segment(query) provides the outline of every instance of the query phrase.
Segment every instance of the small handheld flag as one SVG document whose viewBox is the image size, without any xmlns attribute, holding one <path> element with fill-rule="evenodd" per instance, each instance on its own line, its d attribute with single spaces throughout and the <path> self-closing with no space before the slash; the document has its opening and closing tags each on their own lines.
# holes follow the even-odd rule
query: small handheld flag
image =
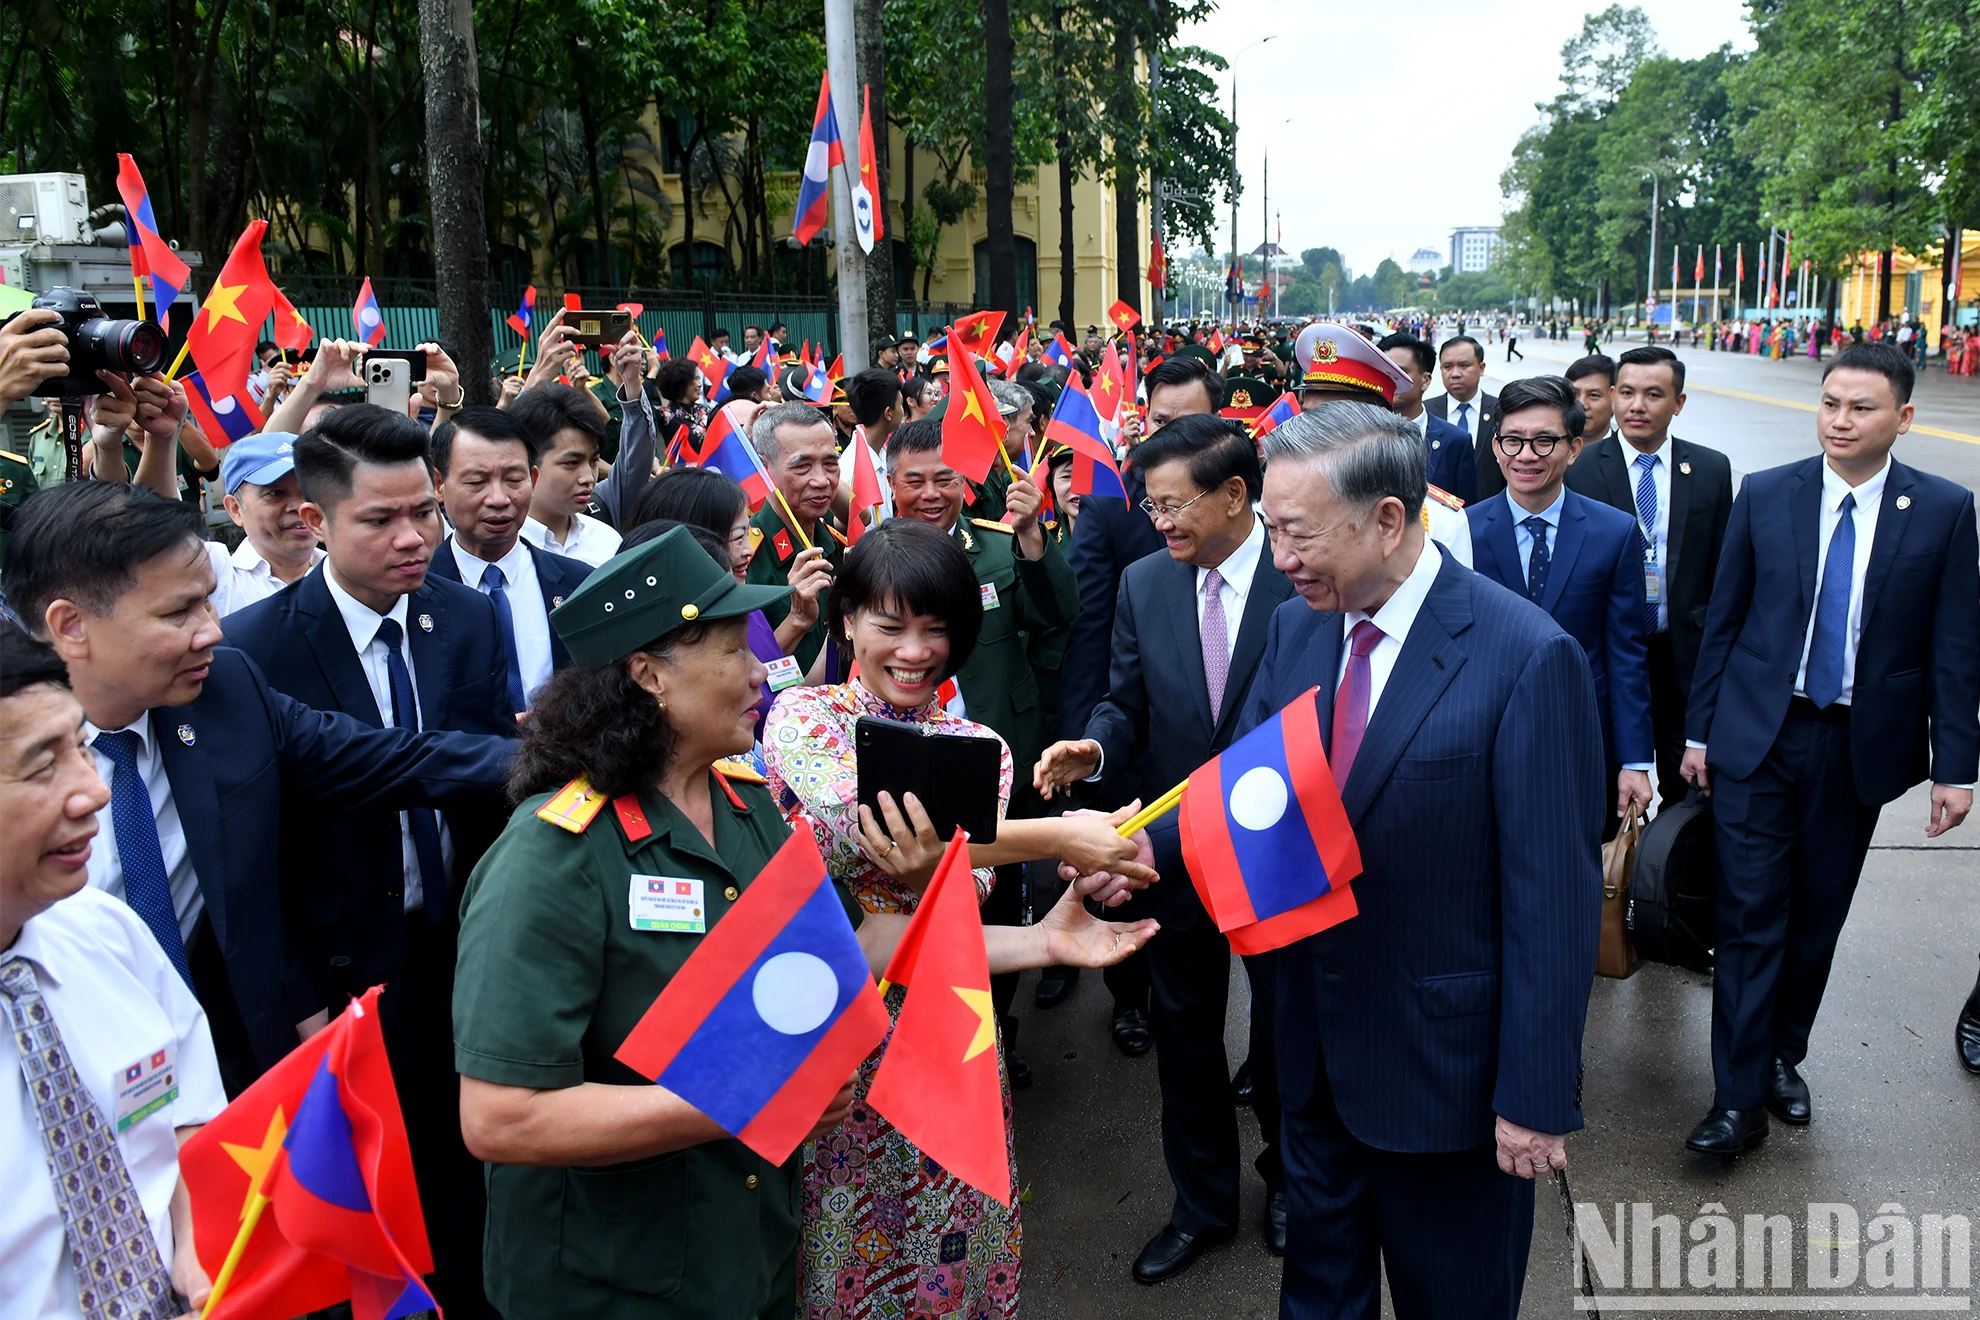
<svg viewBox="0 0 1980 1320">
<path fill-rule="evenodd" d="M 876 518 L 885 516 L 886 500 L 872 452 L 863 427 L 857 427 L 848 451 L 852 466 L 852 486 L 847 524 L 847 542 L 856 544 L 867 527 L 861 516 L 867 510 L 876 510 Z"/>
<path fill-rule="evenodd" d="M 950 331 L 959 346 L 975 356 L 985 356 L 995 341 L 1004 316 L 1001 310 L 989 310 L 971 314 L 957 320 Z"/>
<path fill-rule="evenodd" d="M 706 344 L 701 336 L 697 335 L 690 349 L 690 359 L 695 363 L 706 382 L 712 399 L 719 402 L 726 392 L 726 378 L 732 366 L 725 357 L 717 353 Z"/>
<path fill-rule="evenodd" d="M 126 212 L 130 257 L 134 279 L 150 281 L 154 316 L 161 328 L 170 331 L 170 307 L 190 281 L 190 269 L 159 233 L 144 181 L 132 156 L 119 152 L 118 187 Z M 141 298 L 138 314 L 144 314 Z"/>
<path fill-rule="evenodd" d="M 1283 393 L 1251 423 L 1251 431 L 1254 439 L 1262 437 L 1298 414 L 1298 406 L 1291 393 Z"/>
<path fill-rule="evenodd" d="M 1075 353 L 1062 332 L 1055 331 L 1051 342 L 1044 349 L 1044 361 L 1072 370 L 1074 366 Z"/>
<path fill-rule="evenodd" d="M 1125 497 L 1125 486 L 1102 431 L 1101 421 L 1091 397 L 1075 373 L 1061 393 L 1045 432 L 1046 441 L 1065 444 L 1074 451 L 1072 490 L 1074 494 Z"/>
<path fill-rule="evenodd" d="M 958 351 L 950 353 L 951 375 L 950 397 L 941 423 L 941 450 L 943 462 L 970 481 L 983 483 L 1000 453 L 1006 429 L 998 412 L 994 397 L 976 369 L 974 354 L 960 341 L 961 325 L 957 325 Z"/>
<path fill-rule="evenodd" d="M 357 338 L 368 346 L 377 346 L 386 338 L 386 328 L 380 307 L 375 297 L 368 275 L 363 282 L 352 311 L 353 322 Z"/>
<path fill-rule="evenodd" d="M 1191 775 L 1180 805 L 1181 846 L 1187 869 L 1205 907 L 1239 953 L 1264 953 L 1346 920 L 1358 911 L 1347 883 L 1362 872 L 1359 852 L 1328 763 L 1318 721 L 1317 690 L 1312 688 Z"/>
<path fill-rule="evenodd" d="M 664 326 L 655 330 L 651 342 L 656 358 L 660 360 L 668 360 L 670 356 L 667 338 Z"/>
<path fill-rule="evenodd" d="M 1128 331 L 1141 322 L 1141 314 L 1124 300 L 1117 300 L 1109 309 L 1108 314 L 1109 320 L 1122 332 Z"/>
<path fill-rule="evenodd" d="M 271 314 L 274 324 L 273 339 L 280 350 L 300 352 L 308 347 L 314 336 L 314 329 L 277 286 Z"/>
<path fill-rule="evenodd" d="M 254 348 L 260 331 L 274 306 L 274 287 L 268 278 L 260 247 L 268 223 L 258 219 L 248 223 L 202 303 L 186 340 L 185 349 L 206 379 L 213 397 L 240 394 L 254 362 Z"/>
<path fill-rule="evenodd" d="M 226 447 L 260 430 L 265 423 L 264 417 L 245 389 L 235 395 L 214 397 L 209 394 L 202 373 L 196 371 L 182 378 L 192 419 L 209 443 L 218 448 Z"/>
<path fill-rule="evenodd" d="M 844 163 L 844 149 L 831 97 L 828 71 L 822 74 L 812 132 L 803 168 L 796 208 L 794 235 L 800 244 L 808 244 L 825 225 L 829 206 L 829 170 Z"/>
<path fill-rule="evenodd" d="M 683 1098 L 767 1161 L 780 1164 L 796 1149 L 856 1067 L 886 1038 L 890 1022 L 857 938 L 836 893 L 810 827 L 802 822 L 725 917 L 706 934 L 615 1053 L 617 1060 Z"/>
<path fill-rule="evenodd" d="M 706 428 L 701 447 L 692 464 L 722 472 L 742 487 L 752 512 L 758 510 L 770 498 L 771 484 L 753 444 L 736 428 L 733 415 L 725 408 L 716 412 Z"/>
<path fill-rule="evenodd" d="M 531 285 L 526 288 L 516 312 L 506 318 L 508 325 L 518 334 L 527 338 L 533 326 L 533 311 L 537 292 L 535 286 Z"/>
</svg>

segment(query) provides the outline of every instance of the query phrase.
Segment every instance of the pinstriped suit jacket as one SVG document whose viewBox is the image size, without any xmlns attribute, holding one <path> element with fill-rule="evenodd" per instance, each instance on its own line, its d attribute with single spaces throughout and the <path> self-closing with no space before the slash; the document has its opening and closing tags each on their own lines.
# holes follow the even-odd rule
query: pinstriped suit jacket
<svg viewBox="0 0 1980 1320">
<path fill-rule="evenodd" d="M 1370 719 L 1342 796 L 1365 866 L 1353 884 L 1360 915 L 1280 952 L 1278 1046 L 1281 1097 L 1289 1111 L 1308 1101 L 1322 1066 L 1345 1126 L 1363 1144 L 1400 1152 L 1453 1151 L 1491 1144 L 1495 1114 L 1528 1128 L 1556 1134 L 1580 1129 L 1580 1045 L 1596 952 L 1601 895 L 1599 842 L 1604 806 L 1601 726 L 1583 650 L 1543 610 L 1446 557 Z M 1292 599 L 1275 612 L 1242 723 L 1247 730 L 1318 684 L 1321 728 L 1329 739 L 1343 637 L 1343 618 Z"/>
</svg>

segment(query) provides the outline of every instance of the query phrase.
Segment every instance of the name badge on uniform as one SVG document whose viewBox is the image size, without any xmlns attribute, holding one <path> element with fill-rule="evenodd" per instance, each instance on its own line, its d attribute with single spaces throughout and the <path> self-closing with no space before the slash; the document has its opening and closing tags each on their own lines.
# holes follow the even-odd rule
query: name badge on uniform
<svg viewBox="0 0 1980 1320">
<path fill-rule="evenodd" d="M 790 656 L 782 656 L 766 662 L 769 685 L 773 692 L 779 692 L 800 682 L 803 676 L 797 660 Z"/>
<path fill-rule="evenodd" d="M 1646 556 L 1643 563 L 1645 600 L 1647 604 L 1653 606 L 1661 604 L 1660 577 L 1656 561 L 1652 558 Z"/>
<path fill-rule="evenodd" d="M 169 1042 L 161 1048 L 147 1054 L 119 1072 L 113 1080 L 115 1127 L 122 1132 L 171 1104 L 179 1095 L 175 1064 L 175 1044 Z"/>
<path fill-rule="evenodd" d="M 997 609 L 1001 606 L 995 583 L 982 583 L 980 587 L 980 595 L 982 607 L 985 611 Z"/>
<path fill-rule="evenodd" d="M 702 934 L 707 930 L 704 900 L 704 882 L 699 879 L 633 874 L 630 881 L 629 911 L 631 927 L 636 930 Z"/>
</svg>

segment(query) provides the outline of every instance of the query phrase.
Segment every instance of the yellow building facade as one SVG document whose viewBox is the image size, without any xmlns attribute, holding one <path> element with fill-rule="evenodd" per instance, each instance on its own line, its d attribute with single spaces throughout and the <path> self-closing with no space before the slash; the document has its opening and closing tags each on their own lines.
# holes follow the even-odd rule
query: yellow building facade
<svg viewBox="0 0 1980 1320">
<path fill-rule="evenodd" d="M 1891 283 L 1891 315 L 1908 314 L 1924 322 L 1928 342 L 1935 345 L 1947 311 L 1941 296 L 1943 246 L 1915 255 L 1901 250 L 1894 255 Z M 1839 285 L 1838 310 L 1840 323 L 1845 326 L 1874 324 L 1882 303 L 1883 277 L 1878 253 L 1863 252 Z M 1956 322 L 1972 326 L 1976 319 L 1976 303 L 1980 303 L 1980 231 L 1969 229 L 1962 231 L 1959 286 L 1954 297 Z"/>
</svg>

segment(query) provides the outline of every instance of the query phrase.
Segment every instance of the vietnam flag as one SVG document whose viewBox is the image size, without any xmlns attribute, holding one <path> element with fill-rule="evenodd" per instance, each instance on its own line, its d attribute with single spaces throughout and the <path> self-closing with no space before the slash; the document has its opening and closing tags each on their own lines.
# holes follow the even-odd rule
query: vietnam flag
<svg viewBox="0 0 1980 1320">
<path fill-rule="evenodd" d="M 1093 403 L 1103 428 L 1103 436 L 1110 444 L 1114 442 L 1122 422 L 1125 408 L 1132 405 L 1132 395 L 1127 371 L 1113 343 L 1109 343 L 1106 348 L 1099 369 L 1094 375 L 1092 390 Z"/>
<path fill-rule="evenodd" d="M 273 292 L 272 316 L 274 321 L 273 340 L 283 352 L 293 351 L 300 352 L 308 347 L 313 338 L 314 329 L 277 286 Z"/>
<path fill-rule="evenodd" d="M 709 347 L 698 334 L 690 348 L 689 357 L 698 367 L 707 384 L 712 399 L 718 403 L 724 397 L 724 384 L 731 365 L 728 361 Z"/>
<path fill-rule="evenodd" d="M 951 332 L 957 343 L 971 354 L 981 357 L 987 355 L 990 347 L 994 343 L 1005 314 L 999 309 L 974 313 L 955 321 Z"/>
<path fill-rule="evenodd" d="M 885 237 L 884 203 L 881 197 L 877 171 L 876 143 L 871 115 L 870 85 L 862 85 L 862 113 L 859 134 L 859 164 L 860 182 L 867 189 L 873 200 L 872 215 L 872 236 L 876 243 Z"/>
<path fill-rule="evenodd" d="M 870 1089 L 867 1101 L 900 1129 L 925 1157 L 968 1184 L 1009 1207 L 1014 1192 L 1001 1090 L 996 1018 L 991 999 L 986 949 L 964 832 L 957 830 L 889 964 L 884 981 L 907 987 L 907 994 Z"/>
<path fill-rule="evenodd" d="M 1108 315 L 1111 322 L 1122 332 L 1128 331 L 1141 322 L 1141 314 L 1124 300 L 1118 300 L 1109 308 Z"/>
<path fill-rule="evenodd" d="M 201 304 L 187 338 L 187 348 L 214 398 L 240 394 L 255 363 L 254 350 L 261 328 L 273 309 L 275 294 L 259 248 L 268 223 L 260 219 L 249 222 Z"/>
<path fill-rule="evenodd" d="M 1006 429 L 991 391 L 978 373 L 973 351 L 950 352 L 950 395 L 942 421 L 941 451 L 944 463 L 968 479 L 981 484 L 986 479 L 1001 449 Z M 961 335 L 963 325 L 959 321 L 954 334 Z M 996 317 L 1001 319 L 1001 313 L 979 313 Z"/>
<path fill-rule="evenodd" d="M 852 467 L 852 484 L 847 523 L 847 541 L 854 545 L 868 528 L 861 515 L 869 509 L 876 511 L 876 519 L 886 516 L 886 499 L 883 486 L 879 478 L 872 450 L 863 427 L 855 427 L 853 442 L 847 448 Z"/>
</svg>

